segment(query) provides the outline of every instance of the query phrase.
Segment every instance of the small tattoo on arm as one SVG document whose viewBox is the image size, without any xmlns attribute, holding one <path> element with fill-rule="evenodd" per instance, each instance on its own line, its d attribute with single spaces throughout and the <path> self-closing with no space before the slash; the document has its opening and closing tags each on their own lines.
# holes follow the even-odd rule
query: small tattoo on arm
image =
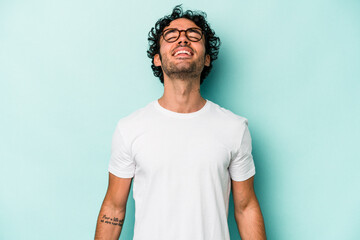
<svg viewBox="0 0 360 240">
<path fill-rule="evenodd" d="M 124 219 L 121 219 L 121 220 L 118 218 L 112 217 L 108 217 L 105 215 L 103 215 L 100 221 L 100 222 L 109 224 L 122 227 L 124 222 Z"/>
</svg>

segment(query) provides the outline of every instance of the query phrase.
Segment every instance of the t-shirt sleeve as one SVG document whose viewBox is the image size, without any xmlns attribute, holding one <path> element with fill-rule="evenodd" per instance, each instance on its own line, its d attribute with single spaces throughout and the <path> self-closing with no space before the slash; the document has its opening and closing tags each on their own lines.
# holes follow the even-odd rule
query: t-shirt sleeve
<svg viewBox="0 0 360 240">
<path fill-rule="evenodd" d="M 252 154 L 252 148 L 250 132 L 249 133 L 248 124 L 246 120 L 243 125 L 243 132 L 242 139 L 240 145 L 231 160 L 229 168 L 229 171 L 231 179 L 235 181 L 242 181 L 246 180 L 251 177 L 255 174 L 255 167 Z"/>
<path fill-rule="evenodd" d="M 135 170 L 135 164 L 132 158 L 130 148 L 128 144 L 126 143 L 118 125 L 115 130 L 114 134 L 113 135 L 111 149 L 111 155 L 109 164 L 108 171 L 118 177 L 125 178 L 131 178 L 134 176 Z"/>
</svg>

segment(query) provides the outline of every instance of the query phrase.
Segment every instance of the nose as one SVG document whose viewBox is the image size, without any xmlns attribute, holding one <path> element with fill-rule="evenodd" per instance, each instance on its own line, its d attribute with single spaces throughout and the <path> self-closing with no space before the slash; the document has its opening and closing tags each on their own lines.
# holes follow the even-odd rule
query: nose
<svg viewBox="0 0 360 240">
<path fill-rule="evenodd" d="M 189 40 L 187 39 L 185 31 L 180 31 L 179 35 L 180 34 L 178 41 L 179 45 L 181 43 L 189 44 Z"/>
</svg>

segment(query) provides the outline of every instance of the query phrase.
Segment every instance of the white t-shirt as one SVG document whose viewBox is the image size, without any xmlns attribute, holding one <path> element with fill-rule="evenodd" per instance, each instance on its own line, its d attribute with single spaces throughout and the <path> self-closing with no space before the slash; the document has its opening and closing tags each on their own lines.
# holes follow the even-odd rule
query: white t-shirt
<svg viewBox="0 0 360 240">
<path fill-rule="evenodd" d="M 121 178 L 133 178 L 133 197 L 135 201 L 135 213 L 134 240 L 230 240 L 227 220 L 229 199 L 231 187 L 231 179 L 237 181 L 244 181 L 255 174 L 255 168 L 252 155 L 251 139 L 246 118 L 237 115 L 208 100 L 200 110 L 190 113 L 178 113 L 165 109 L 155 100 L 144 107 L 123 118 L 118 123 L 113 138 L 109 172 Z"/>
</svg>

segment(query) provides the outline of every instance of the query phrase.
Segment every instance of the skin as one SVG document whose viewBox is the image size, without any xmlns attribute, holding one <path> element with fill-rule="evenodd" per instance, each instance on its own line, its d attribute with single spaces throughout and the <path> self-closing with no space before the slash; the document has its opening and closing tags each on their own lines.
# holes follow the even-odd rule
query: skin
<svg viewBox="0 0 360 240">
<path fill-rule="evenodd" d="M 235 218 L 240 235 L 242 240 L 265 240 L 266 238 L 264 222 L 263 218 L 258 201 L 255 194 L 254 187 L 254 176 L 244 181 L 232 181 L 232 189 L 234 205 L 234 212 Z"/>
<path fill-rule="evenodd" d="M 210 66 L 210 56 L 205 53 L 205 38 L 198 42 L 192 42 L 187 39 L 183 31 L 178 40 L 172 43 L 168 43 L 164 39 L 160 38 L 160 54 L 156 54 L 153 59 L 155 66 L 161 66 L 164 74 L 164 92 L 162 97 L 158 101 L 161 106 L 172 111 L 182 113 L 191 113 L 199 110 L 205 105 L 206 101 L 200 94 L 200 76 L 204 66 Z M 258 201 L 256 197 L 253 185 L 254 178 L 243 181 L 232 181 L 232 189 L 234 201 L 235 213 L 235 217 L 240 235 L 243 240 L 261 240 L 266 239 L 263 219 Z M 118 239 L 121 232 L 121 226 L 102 222 L 104 215 L 113 218 L 117 218 L 121 220 L 125 218 L 126 206 L 132 178 L 119 178 L 109 173 L 109 186 L 99 214 L 95 235 L 95 239 Z M 183 30 L 194 27 L 198 27 L 195 23 L 190 20 L 184 18 L 180 18 L 173 21 L 164 30 L 171 28 L 176 28 Z M 185 49 L 192 52 L 191 56 L 184 54 L 173 56 L 178 49 Z"/>
<path fill-rule="evenodd" d="M 107 240 L 118 239 L 122 230 L 122 226 L 110 224 L 101 221 L 104 215 L 113 219 L 116 218 L 123 221 L 125 218 L 126 209 L 126 205 L 130 189 L 132 178 L 119 178 L 109 172 L 109 182 L 107 192 L 101 207 L 97 222 L 96 230 L 95 235 L 95 240 Z M 111 221 L 115 223 L 117 222 Z"/>
<path fill-rule="evenodd" d="M 198 111 L 205 105 L 206 101 L 200 94 L 200 76 L 204 66 L 210 66 L 210 56 L 205 54 L 205 38 L 198 42 L 192 42 L 187 39 L 184 32 L 182 32 L 178 40 L 172 43 L 168 43 L 162 37 L 160 40 L 160 54 L 156 54 L 154 57 L 154 62 L 155 66 L 161 66 L 164 74 L 164 92 L 162 97 L 158 101 L 161 106 L 172 111 L 182 113 L 188 113 Z M 164 30 L 171 28 L 177 28 L 180 30 L 185 30 L 194 27 L 198 27 L 195 23 L 190 20 L 184 18 L 180 18 L 171 22 Z M 183 55 L 173 56 L 174 51 L 180 47 L 188 48 L 193 51 L 193 55 L 189 56 Z M 176 70 L 184 73 L 176 73 Z"/>
</svg>

